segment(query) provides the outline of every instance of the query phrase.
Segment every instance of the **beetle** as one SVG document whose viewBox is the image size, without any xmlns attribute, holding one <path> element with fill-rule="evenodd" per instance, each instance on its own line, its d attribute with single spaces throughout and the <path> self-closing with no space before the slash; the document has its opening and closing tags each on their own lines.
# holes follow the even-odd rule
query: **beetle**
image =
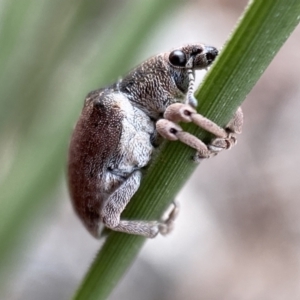
<svg viewBox="0 0 300 300">
<path fill-rule="evenodd" d="M 153 238 L 159 233 L 165 234 L 170 231 L 176 212 L 175 208 L 166 222 L 152 221 L 120 220 L 121 213 L 139 188 L 142 177 L 142 169 L 149 164 L 153 151 L 160 143 L 161 137 L 170 140 L 178 140 L 196 149 L 196 159 L 208 158 L 223 149 L 228 149 L 236 142 L 235 133 L 240 133 L 243 119 L 242 113 L 239 108 L 229 125 L 224 129 L 197 113 L 195 109 L 197 102 L 194 96 L 194 85 L 195 71 L 208 68 L 218 55 L 218 50 L 214 47 L 201 44 L 190 44 L 156 55 L 143 62 L 114 84 L 91 92 L 87 95 L 82 112 L 76 125 L 70 143 L 68 161 L 68 171 L 69 189 L 74 209 L 86 227 L 93 236 L 99 238 L 104 224 L 107 228 L 117 231 Z M 205 144 L 196 137 L 183 131 L 177 122 L 193 122 L 216 136 L 209 146 Z"/>
</svg>

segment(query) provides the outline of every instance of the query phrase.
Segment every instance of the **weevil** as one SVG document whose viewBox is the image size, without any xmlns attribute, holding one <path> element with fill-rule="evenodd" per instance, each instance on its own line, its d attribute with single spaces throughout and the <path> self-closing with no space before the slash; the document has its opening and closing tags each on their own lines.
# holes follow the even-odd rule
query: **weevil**
<svg viewBox="0 0 300 300">
<path fill-rule="evenodd" d="M 121 79 L 109 86 L 90 92 L 86 97 L 81 115 L 75 127 L 71 140 L 69 149 L 68 172 L 70 196 L 75 210 L 86 227 L 93 236 L 100 237 L 103 225 L 112 230 L 153 238 L 159 233 L 165 234 L 169 232 L 176 214 L 176 207 L 166 221 L 121 220 L 120 216 L 124 209 L 138 189 L 142 178 L 142 170 L 149 164 L 152 155 L 162 137 L 169 140 L 178 140 L 196 149 L 196 159 L 208 158 L 221 150 L 230 148 L 236 141 L 235 134 L 241 132 L 243 117 L 241 110 L 237 111 L 225 130 L 196 112 L 197 101 L 194 96 L 194 85 L 195 71 L 208 68 L 218 55 L 218 50 L 214 47 L 201 44 L 190 44 L 161 54 L 154 56 L 143 62 Z M 217 136 L 210 144 L 206 145 L 195 136 L 183 131 L 177 122 L 192 122 Z"/>
</svg>

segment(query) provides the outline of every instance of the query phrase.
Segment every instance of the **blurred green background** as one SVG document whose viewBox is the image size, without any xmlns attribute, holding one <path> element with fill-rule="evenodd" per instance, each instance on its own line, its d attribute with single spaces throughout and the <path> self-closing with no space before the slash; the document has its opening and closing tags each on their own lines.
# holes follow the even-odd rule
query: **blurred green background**
<svg viewBox="0 0 300 300">
<path fill-rule="evenodd" d="M 87 93 L 112 82 L 136 64 L 153 54 L 189 42 L 202 42 L 221 47 L 248 1 L 222 0 L 207 1 L 113 0 L 64 0 L 0 0 L 0 269 L 0 299 L 69 299 L 101 244 L 90 237 L 75 216 L 70 205 L 65 184 L 65 172 L 67 149 L 69 138 Z M 153 299 L 198 299 L 200 293 L 206 299 L 266 299 L 296 299 L 300 298 L 299 213 L 299 144 L 299 95 L 300 61 L 298 52 L 300 32 L 296 30 L 249 97 L 244 106 L 246 118 L 244 133 L 235 149 L 205 164 L 195 173 L 189 185 L 179 196 L 184 215 L 178 221 L 176 232 L 168 239 L 159 238 L 146 245 L 144 253 L 119 289 L 111 299 Z M 243 297 L 245 289 L 252 298 Z M 162 251 L 157 253 L 158 242 Z M 274 298 L 279 294 L 285 297 Z"/>
<path fill-rule="evenodd" d="M 7 276 L 4 266 L 13 267 L 16 252 L 27 240 L 30 227 L 36 227 L 45 222 L 45 216 L 57 203 L 57 199 L 50 198 L 64 174 L 68 141 L 74 124 L 82 106 L 85 95 L 91 90 L 112 82 L 126 70 L 136 59 L 141 45 L 151 39 L 151 32 L 159 23 L 166 12 L 176 6 L 176 1 L 101 1 L 83 0 L 55 1 L 42 0 L 8 1 L 2 0 L 0 4 L 1 15 L 0 40 L 0 77 L 0 179 L 1 201 L 0 222 L 0 255 L 1 275 Z"/>
<path fill-rule="evenodd" d="M 110 83 L 119 76 L 133 63 L 142 43 L 150 39 L 151 31 L 171 4 L 170 0 L 163 3 L 156 1 L 45 1 L 1 1 L 1 42 L 0 119 L 1 129 L 0 133 L 1 143 L 1 224 L 0 239 L 6 243 L 1 245 L 1 257 L 5 257 L 15 242 L 17 237 L 37 217 L 38 211 L 46 205 L 50 210 L 53 203 L 49 204 L 46 196 L 51 193 L 61 177 L 65 168 L 67 147 L 71 131 L 82 106 L 84 98 L 88 91 Z"/>
</svg>

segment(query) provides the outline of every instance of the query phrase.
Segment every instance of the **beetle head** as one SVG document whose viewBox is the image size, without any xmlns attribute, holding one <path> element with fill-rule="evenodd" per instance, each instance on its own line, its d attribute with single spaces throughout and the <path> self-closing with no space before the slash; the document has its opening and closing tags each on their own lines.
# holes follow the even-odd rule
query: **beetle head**
<svg viewBox="0 0 300 300">
<path fill-rule="evenodd" d="M 204 69 L 211 65 L 211 64 L 215 59 L 218 54 L 218 50 L 214 47 L 201 44 L 197 44 L 193 45 L 188 45 L 175 50 L 171 51 L 169 55 L 169 62 L 173 67 L 183 69 L 190 69 L 197 70 Z"/>
</svg>

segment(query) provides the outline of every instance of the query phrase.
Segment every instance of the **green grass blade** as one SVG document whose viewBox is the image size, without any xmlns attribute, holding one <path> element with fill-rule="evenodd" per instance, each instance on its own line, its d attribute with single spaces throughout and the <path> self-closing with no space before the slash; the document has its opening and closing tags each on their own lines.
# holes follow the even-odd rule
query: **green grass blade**
<svg viewBox="0 0 300 300">
<path fill-rule="evenodd" d="M 238 25 L 213 67 L 209 72 L 197 94 L 200 103 L 198 108 L 201 113 L 221 125 L 225 125 L 230 119 L 237 108 L 245 98 L 283 44 L 299 22 L 300 16 L 300 0 L 283 0 L 267 1 L 257 0 L 250 3 Z M 160 153 L 155 159 L 144 178 L 141 187 L 130 203 L 122 217 L 140 219 L 158 219 L 196 167 L 190 159 L 194 151 L 179 143 L 166 143 Z M 113 232 L 108 237 L 85 278 L 74 299 L 81 300 L 106 299 L 115 285 L 130 265 L 143 244 L 144 238 Z M 186 129 L 204 139 L 209 139 L 209 135 L 192 125 L 187 125 Z"/>
</svg>

